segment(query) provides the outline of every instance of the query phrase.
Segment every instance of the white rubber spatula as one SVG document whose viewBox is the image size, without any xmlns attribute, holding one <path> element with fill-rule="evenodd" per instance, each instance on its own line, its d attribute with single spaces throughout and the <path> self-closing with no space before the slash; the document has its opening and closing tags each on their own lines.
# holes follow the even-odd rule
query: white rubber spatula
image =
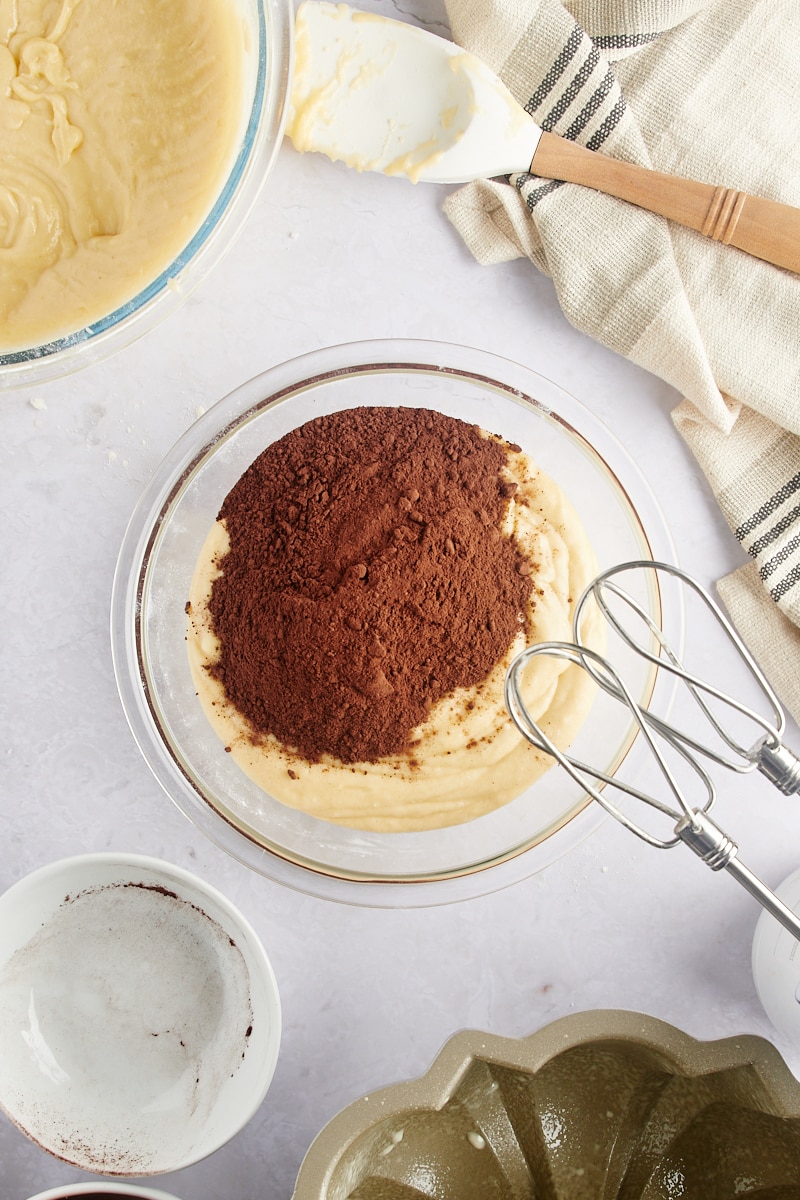
<svg viewBox="0 0 800 1200">
<path fill-rule="evenodd" d="M 800 273 L 800 209 L 725 188 L 670 176 L 590 151 L 553 133 L 543 132 L 486 65 L 451 42 L 414 26 L 323 0 L 304 0 L 297 11 L 295 67 L 287 132 L 298 151 L 318 151 L 359 170 L 405 176 L 415 182 L 456 183 L 527 171 L 545 178 L 581 184 L 629 202 L 784 268 Z"/>
</svg>

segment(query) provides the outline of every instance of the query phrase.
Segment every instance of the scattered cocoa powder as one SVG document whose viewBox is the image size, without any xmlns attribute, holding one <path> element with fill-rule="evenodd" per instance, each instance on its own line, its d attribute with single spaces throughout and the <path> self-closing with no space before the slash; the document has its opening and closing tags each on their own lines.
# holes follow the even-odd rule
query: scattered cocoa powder
<svg viewBox="0 0 800 1200">
<path fill-rule="evenodd" d="M 482 435 L 479 428 L 424 408 L 357 408 L 312 420 L 267 448 L 234 486 L 219 512 L 231 540 L 208 604 L 222 654 L 209 670 L 222 683 L 228 699 L 250 724 L 256 741 L 267 732 L 310 762 L 329 754 L 346 763 L 375 761 L 388 754 L 408 751 L 411 731 L 424 721 L 432 704 L 455 688 L 480 684 L 507 651 L 531 602 L 533 579 L 515 540 L 499 533 L 511 491 L 499 473 L 508 458 L 506 445 Z"/>
</svg>

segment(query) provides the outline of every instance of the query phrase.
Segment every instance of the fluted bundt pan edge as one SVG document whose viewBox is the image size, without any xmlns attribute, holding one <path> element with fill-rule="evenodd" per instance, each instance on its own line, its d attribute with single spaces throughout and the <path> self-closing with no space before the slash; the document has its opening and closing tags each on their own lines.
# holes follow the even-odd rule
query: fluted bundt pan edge
<svg viewBox="0 0 800 1200">
<path fill-rule="evenodd" d="M 665 1196 L 725 1200 L 758 1195 L 760 1200 L 796 1200 L 800 1193 L 800 1086 L 775 1048 L 767 1040 L 750 1034 L 705 1043 L 656 1018 L 629 1011 L 595 1010 L 567 1016 L 520 1040 L 466 1030 L 451 1037 L 423 1077 L 376 1091 L 345 1108 L 316 1137 L 301 1168 L 292 1200 L 579 1200 L 662 1200 Z"/>
</svg>

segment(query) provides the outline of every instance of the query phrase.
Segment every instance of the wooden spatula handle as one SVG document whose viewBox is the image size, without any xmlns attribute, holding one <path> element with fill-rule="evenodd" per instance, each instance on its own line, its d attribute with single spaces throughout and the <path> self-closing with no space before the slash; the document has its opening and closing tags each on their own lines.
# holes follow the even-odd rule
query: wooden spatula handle
<svg viewBox="0 0 800 1200">
<path fill-rule="evenodd" d="M 552 133 L 543 132 L 530 167 L 531 172 L 541 177 L 580 184 L 616 197 L 677 222 L 725 244 L 729 244 L 778 266 L 800 273 L 800 209 L 745 193 L 668 175 L 597 153 Z"/>
</svg>

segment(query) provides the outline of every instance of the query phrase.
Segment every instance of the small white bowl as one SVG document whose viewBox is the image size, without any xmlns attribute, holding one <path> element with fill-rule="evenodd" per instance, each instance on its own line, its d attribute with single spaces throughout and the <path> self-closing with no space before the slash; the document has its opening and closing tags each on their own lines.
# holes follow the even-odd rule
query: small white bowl
<svg viewBox="0 0 800 1200">
<path fill-rule="evenodd" d="M 18 1127 L 45 1150 L 82 1169 L 112 1176 L 151 1175 L 182 1169 L 220 1148 L 248 1122 L 263 1101 L 275 1068 L 280 1040 L 280 1004 L 273 971 L 255 931 L 227 899 L 199 878 L 175 866 L 146 856 L 106 853 L 63 859 L 27 875 L 0 897 L 0 1106 Z"/>
<path fill-rule="evenodd" d="M 32 1200 L 76 1200 L 80 1197 L 84 1197 L 88 1200 L 108 1200 L 112 1197 L 126 1197 L 130 1200 L 178 1200 L 173 1195 L 141 1185 L 114 1184 L 97 1182 L 58 1186 L 29 1198 Z"/>
</svg>

